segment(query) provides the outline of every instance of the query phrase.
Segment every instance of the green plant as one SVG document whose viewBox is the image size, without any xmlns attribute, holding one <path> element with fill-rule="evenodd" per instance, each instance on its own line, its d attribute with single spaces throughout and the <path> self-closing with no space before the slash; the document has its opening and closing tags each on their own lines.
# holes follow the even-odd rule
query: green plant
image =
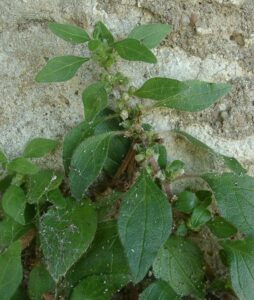
<svg viewBox="0 0 254 300">
<path fill-rule="evenodd" d="M 193 81 L 181 81 L 160 77 L 149 79 L 139 88 L 132 87 L 127 77 L 111 67 L 119 57 L 131 61 L 156 62 L 156 58 L 150 49 L 156 47 L 172 28 L 164 24 L 149 24 L 136 27 L 126 39 L 117 41 L 103 23 L 97 22 L 91 38 L 83 28 L 53 23 L 49 24 L 50 30 L 58 36 L 71 43 L 87 43 L 90 51 L 90 57 L 63 56 L 51 59 L 35 78 L 39 82 L 54 82 L 65 81 L 73 77 L 78 69 L 88 60 L 95 61 L 102 68 L 97 81 L 86 87 L 82 95 L 85 119 L 66 135 L 63 145 L 63 162 L 66 176 L 57 171 L 39 168 L 34 161 L 55 149 L 58 143 L 53 140 L 38 138 L 28 143 L 21 157 L 9 161 L 4 153 L 0 151 L 2 174 L 0 183 L 1 199 L 0 246 L 0 294 L 2 300 L 41 299 L 68 299 L 72 300 L 89 299 L 110 300 L 114 294 L 125 293 L 132 299 L 152 300 L 163 299 L 222 299 L 225 294 L 228 298 L 253 299 L 254 269 L 254 179 L 246 174 L 246 170 L 233 158 L 218 154 L 206 145 L 180 129 L 175 129 L 169 132 L 204 150 L 224 165 L 226 173 L 186 174 L 184 162 L 169 158 L 163 141 L 150 125 L 143 122 L 144 116 L 157 107 L 164 107 L 193 112 L 207 108 L 230 90 L 230 85 Z M 207 190 L 197 190 L 194 186 L 175 195 L 174 183 L 191 177 L 199 178 L 207 183 Z M 140 97 L 150 103 L 149 107 L 139 104 Z"/>
</svg>

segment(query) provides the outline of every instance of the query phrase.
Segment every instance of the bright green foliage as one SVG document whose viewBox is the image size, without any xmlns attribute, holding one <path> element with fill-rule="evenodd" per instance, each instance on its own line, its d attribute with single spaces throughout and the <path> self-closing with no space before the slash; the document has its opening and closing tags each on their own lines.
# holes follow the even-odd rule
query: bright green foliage
<svg viewBox="0 0 254 300">
<path fill-rule="evenodd" d="M 5 252 L 0 255 L 0 290 L 1 300 L 10 300 L 11 296 L 14 295 L 22 279 L 22 275 L 21 254 L 21 243 L 18 241 L 10 245 L 10 246 Z"/>
<path fill-rule="evenodd" d="M 85 118 L 87 122 L 89 122 L 93 121 L 98 114 L 107 106 L 108 102 L 106 90 L 101 82 L 97 82 L 88 86 L 84 91 L 82 95 L 83 104 L 84 106 Z"/>
<path fill-rule="evenodd" d="M 48 61 L 47 65 L 37 74 L 36 79 L 37 82 L 59 82 L 66 81 L 72 78 L 83 63 L 89 60 L 89 59 L 84 57 L 70 56 L 62 56 L 60 57 L 56 57 Z"/>
<path fill-rule="evenodd" d="M 103 23 L 99 21 L 99 22 L 96 23 L 94 28 L 93 37 L 95 39 L 101 40 L 103 43 L 103 41 L 107 41 L 109 45 L 113 44 L 114 40 L 114 38 L 110 31 L 108 29 Z"/>
<path fill-rule="evenodd" d="M 159 249 L 167 239 L 170 233 L 172 224 L 172 219 L 171 208 L 164 193 L 157 187 L 148 174 L 142 173 L 134 186 L 128 191 L 123 200 L 118 221 L 118 227 L 120 238 L 125 250 L 133 277 L 133 282 L 138 282 L 143 279 L 149 268 L 152 264 L 155 257 Z"/>
<path fill-rule="evenodd" d="M 58 143 L 57 141 L 51 139 L 41 138 L 36 138 L 32 140 L 25 146 L 24 153 L 23 152 L 24 157 L 31 158 L 37 158 L 42 157 L 52 151 L 57 147 Z"/>
<path fill-rule="evenodd" d="M 157 299 L 164 300 L 179 300 L 181 299 L 170 286 L 170 285 L 163 281 L 157 280 L 159 281 L 156 281 L 146 288 L 142 294 L 141 294 L 139 299 L 142 300 L 159 300 Z"/>
<path fill-rule="evenodd" d="M 198 205 L 193 211 L 191 217 L 188 222 L 187 224 L 190 229 L 194 231 L 199 231 L 203 225 L 204 226 L 211 218 L 211 214 L 210 211 L 201 205 Z"/>
<path fill-rule="evenodd" d="M 43 265 L 36 265 L 32 270 L 29 277 L 29 281 L 28 286 L 29 296 L 31 300 L 41 300 L 43 295 L 43 294 L 54 291 L 55 283 L 46 269 Z"/>
<path fill-rule="evenodd" d="M 39 170 L 39 168 L 34 164 L 27 159 L 22 157 L 20 157 L 11 161 L 8 165 L 8 170 L 11 171 L 21 174 L 26 175 L 31 175 L 37 173 Z"/>
<path fill-rule="evenodd" d="M 178 211 L 186 213 L 191 213 L 193 210 L 197 205 L 199 201 L 197 197 L 194 193 L 188 191 L 184 191 L 179 194 L 175 207 Z"/>
<path fill-rule="evenodd" d="M 97 219 L 96 214 L 92 206 L 88 202 L 84 202 L 78 205 L 73 203 L 66 209 L 57 209 L 53 207 L 49 209 L 47 213 L 43 217 L 41 221 L 40 233 L 41 247 L 44 255 L 47 268 L 50 274 L 57 283 L 61 277 L 64 276 L 71 267 L 85 252 L 91 243 L 94 237 L 97 225 Z"/>
<path fill-rule="evenodd" d="M 149 63 L 155 63 L 158 61 L 157 60 L 153 53 L 140 42 L 137 40 L 128 38 L 114 44 L 114 47 L 121 58 L 131 61 L 141 61 Z"/>
<path fill-rule="evenodd" d="M 200 251 L 197 246 L 190 241 L 186 239 L 179 237 L 170 237 L 163 247 L 159 252 L 153 266 L 156 278 L 164 280 L 170 284 L 170 285 L 177 294 L 184 296 L 191 295 L 198 299 L 204 299 L 203 282 L 204 275 L 203 264 L 203 259 Z"/>
<path fill-rule="evenodd" d="M 219 238 L 226 238 L 231 237 L 231 236 L 236 234 L 237 233 L 237 229 L 223 218 L 219 216 L 218 216 L 214 218 L 214 219 L 207 223 L 208 226 L 212 233 Z"/>
<path fill-rule="evenodd" d="M 26 197 L 24 192 L 20 187 L 12 185 L 7 190 L 3 196 L 2 201 L 2 206 L 5 213 L 11 217 L 18 223 L 25 225 L 25 213 L 26 201 Z"/>
<path fill-rule="evenodd" d="M 254 234 L 254 188 L 253 190 L 254 182 L 254 178 L 247 175 L 239 175 L 231 173 L 225 173 L 221 175 L 215 174 L 208 174 L 201 177 L 208 182 L 214 193 L 221 215 L 228 221 L 241 231 L 246 234 Z"/>
<path fill-rule="evenodd" d="M 53 23 L 49 23 L 48 28 L 55 34 L 59 37 L 63 39 L 68 42 L 70 42 L 74 44 L 84 43 L 90 40 L 89 36 L 85 30 L 77 26 L 66 24 Z"/>
<path fill-rule="evenodd" d="M 136 39 L 140 41 L 148 48 L 154 48 L 158 46 L 159 46 L 160 42 L 164 39 L 171 30 L 172 26 L 167 24 L 161 24 L 157 23 L 159 24 L 147 24 L 138 26 L 134 28 L 131 32 L 128 37 L 131 38 Z"/>
<path fill-rule="evenodd" d="M 254 292 L 253 288 L 254 284 L 254 237 L 249 237 L 244 240 L 234 241 L 226 241 L 222 243 L 227 255 L 227 259 L 229 264 L 230 274 L 233 289 L 238 297 L 242 300 L 252 300 L 254 297 Z"/>
</svg>

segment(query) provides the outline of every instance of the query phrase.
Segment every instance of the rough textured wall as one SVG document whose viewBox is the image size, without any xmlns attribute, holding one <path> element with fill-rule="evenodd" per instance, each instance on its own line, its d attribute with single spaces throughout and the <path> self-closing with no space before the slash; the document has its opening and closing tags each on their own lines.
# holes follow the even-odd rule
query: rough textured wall
<svg viewBox="0 0 254 300">
<path fill-rule="evenodd" d="M 173 32 L 156 52 L 159 62 L 156 66 L 139 63 L 121 62 L 118 67 L 133 77 L 133 85 L 138 85 L 151 76 L 166 76 L 178 79 L 197 79 L 215 82 L 230 81 L 233 85 L 231 93 L 209 109 L 199 113 L 180 113 L 173 110 L 162 110 L 153 113 L 148 119 L 161 131 L 177 126 L 198 137 L 216 150 L 226 155 L 235 156 L 254 173 L 254 30 L 254 0 L 114 0 L 0 0 L 0 59 L 1 71 L 0 92 L 0 145 L 12 156 L 17 155 L 29 139 L 36 136 L 53 137 L 61 137 L 83 117 L 80 96 L 84 86 L 96 79 L 96 71 L 91 63 L 85 63 L 76 77 L 66 83 L 48 85 L 35 83 L 34 78 L 37 72 L 46 62 L 49 57 L 66 54 L 86 54 L 86 46 L 73 46 L 54 36 L 47 29 L 47 23 L 52 20 L 64 23 L 71 23 L 83 26 L 91 33 L 93 23 L 99 20 L 104 21 L 117 37 L 124 37 L 137 23 L 162 22 L 173 24 Z M 164 133 L 172 157 L 182 156 L 187 161 L 191 160 L 201 169 L 206 168 L 207 160 L 197 150 L 180 141 L 171 139 L 168 134 Z M 60 151 L 55 159 L 59 163 Z M 181 151 L 177 150 L 179 146 L 183 147 Z"/>
</svg>

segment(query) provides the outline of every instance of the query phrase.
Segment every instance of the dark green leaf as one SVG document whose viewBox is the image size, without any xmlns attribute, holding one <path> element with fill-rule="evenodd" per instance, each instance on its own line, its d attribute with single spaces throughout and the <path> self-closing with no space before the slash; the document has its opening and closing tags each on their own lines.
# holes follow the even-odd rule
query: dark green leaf
<svg viewBox="0 0 254 300">
<path fill-rule="evenodd" d="M 126 194 L 122 203 L 118 220 L 118 229 L 121 241 L 124 247 L 132 273 L 134 282 L 138 282 L 143 279 L 156 256 L 157 252 L 161 246 L 166 240 L 170 234 L 172 223 L 172 216 L 171 207 L 165 195 L 152 180 L 148 174 L 142 173 L 135 184 Z"/>
<path fill-rule="evenodd" d="M 50 139 L 42 138 L 35 138 L 26 145 L 24 152 L 24 157 L 31 158 L 37 158 L 42 157 L 55 149 L 58 144 L 58 142 L 54 140 Z"/>
<path fill-rule="evenodd" d="M 213 195 L 211 191 L 205 190 L 200 190 L 195 193 L 198 198 L 200 201 L 203 207 L 208 207 L 212 202 L 212 197 Z"/>
<path fill-rule="evenodd" d="M 15 294 L 11 297 L 11 300 L 27 300 L 28 298 L 26 291 L 22 285 L 20 285 L 20 287 L 16 290 Z"/>
<path fill-rule="evenodd" d="M 197 246 L 184 238 L 178 237 L 170 237 L 161 249 L 158 254 L 153 267 L 156 278 L 159 278 L 169 283 L 171 287 L 175 290 L 178 295 L 185 296 L 190 295 L 198 299 L 204 299 L 203 283 L 204 275 L 203 264 L 203 260 L 201 252 Z"/>
<path fill-rule="evenodd" d="M 37 173 L 39 170 L 39 168 L 34 164 L 27 159 L 22 157 L 20 157 L 11 161 L 8 165 L 8 170 L 12 171 L 25 175 L 31 175 Z"/>
<path fill-rule="evenodd" d="M 0 166 L 2 164 L 6 164 L 8 161 L 6 156 L 4 152 L 0 149 Z"/>
<path fill-rule="evenodd" d="M 203 225 L 204 226 L 211 218 L 211 212 L 201 205 L 199 205 L 194 209 L 190 219 L 189 220 L 187 224 L 190 229 L 194 231 L 199 231 Z"/>
<path fill-rule="evenodd" d="M 95 26 L 93 34 L 93 37 L 102 41 L 106 40 L 108 43 L 110 45 L 114 43 L 114 38 L 113 36 L 106 26 L 100 21 L 96 23 Z"/>
<path fill-rule="evenodd" d="M 51 23 L 50 22 L 48 26 L 51 31 L 59 37 L 65 40 L 66 41 L 76 44 L 80 43 L 84 43 L 90 40 L 89 36 L 85 30 L 77 26 L 72 25 L 68 24 Z"/>
<path fill-rule="evenodd" d="M 157 23 L 159 24 L 150 24 L 140 25 L 134 28 L 129 35 L 129 38 L 140 40 L 145 46 L 149 48 L 153 48 L 157 47 L 160 43 L 167 35 L 171 30 L 172 26 L 171 26 L 167 24 L 163 24 Z"/>
<path fill-rule="evenodd" d="M 197 197 L 194 193 L 188 191 L 184 191 L 179 194 L 175 206 L 178 211 L 186 213 L 191 213 L 193 210 L 197 205 L 199 201 Z"/>
<path fill-rule="evenodd" d="M 132 39 L 125 39 L 123 40 L 118 42 L 114 44 L 114 47 L 121 58 L 131 61 L 141 61 L 149 63 L 155 63 L 158 61 L 157 60 L 153 53 L 145 46 L 140 42 L 138 40 Z"/>
<path fill-rule="evenodd" d="M 139 300 L 179 300 L 181 299 L 170 286 L 169 284 L 163 281 L 156 281 L 146 288 L 140 296 Z"/>
<path fill-rule="evenodd" d="M 32 270 L 29 277 L 28 289 L 30 298 L 30 300 L 41 300 L 44 298 L 42 297 L 44 293 L 53 292 L 54 290 L 55 284 L 53 280 L 48 272 L 45 268 L 45 267 L 41 265 L 36 265 Z"/>
<path fill-rule="evenodd" d="M 86 202 L 77 205 L 73 202 L 68 209 L 57 209 L 53 207 L 48 210 L 41 220 L 40 234 L 41 248 L 42 248 L 48 270 L 52 277 L 56 282 L 63 276 L 64 276 L 71 267 L 85 252 L 91 243 L 94 237 L 97 225 L 97 221 L 96 214 L 92 206 Z"/>
<path fill-rule="evenodd" d="M 95 136 L 89 137 L 78 146 L 75 151 L 72 158 L 70 168 L 70 176 L 69 176 L 72 195 L 77 199 L 81 199 L 85 194 L 90 185 L 96 180 L 103 168 L 107 159 L 110 140 L 112 136 L 112 133 L 106 133 Z"/>
<path fill-rule="evenodd" d="M 103 84 L 101 83 L 103 82 L 98 82 L 88 86 L 84 91 L 82 95 L 82 98 L 83 102 L 86 121 L 89 122 L 93 121 L 98 114 L 107 106 L 108 102 L 107 94 Z"/>
<path fill-rule="evenodd" d="M 154 147 L 155 151 L 158 155 L 158 163 L 161 169 L 165 169 L 167 164 L 167 151 L 165 146 L 161 144 L 156 144 Z"/>
<path fill-rule="evenodd" d="M 13 243 L 5 252 L 0 255 L 0 290 L 1 300 L 10 300 L 11 296 L 13 296 L 15 293 L 18 287 L 21 282 L 23 274 L 22 275 L 21 254 L 21 245 L 20 241 L 16 241 L 18 242 Z"/>
<path fill-rule="evenodd" d="M 73 56 L 63 56 L 59 57 L 56 57 L 48 61 L 47 65 L 37 74 L 36 79 L 37 82 L 59 82 L 66 81 L 72 78 L 83 63 L 89 60 L 89 58 Z"/>
<path fill-rule="evenodd" d="M 233 289 L 238 297 L 238 299 L 245 300 L 254 300 L 254 288 L 253 290 L 254 282 L 254 237 L 249 237 L 244 240 L 238 241 L 226 241 L 222 244 L 226 252 L 229 263 L 230 275 Z"/>
<path fill-rule="evenodd" d="M 206 174 L 201 177 L 209 184 L 213 191 L 221 214 L 225 219 L 237 227 L 241 231 L 246 234 L 254 234 L 254 217 L 253 219 L 254 211 L 254 178 L 247 175 L 239 175 L 231 173 L 225 173 L 221 175 L 213 174 Z"/>
<path fill-rule="evenodd" d="M 5 192 L 11 183 L 13 178 L 13 176 L 9 175 L 6 176 L 0 180 L 0 192 L 3 193 Z"/>
<path fill-rule="evenodd" d="M 65 208 L 67 205 L 68 200 L 63 196 L 59 189 L 54 189 L 56 190 L 53 190 L 48 193 L 47 194 L 46 199 L 47 197 L 47 201 L 51 202 L 53 204 L 58 208 Z"/>
<path fill-rule="evenodd" d="M 91 126 L 88 122 L 84 121 L 83 122 L 79 124 L 75 127 L 73 128 L 66 134 L 63 145 L 63 159 L 64 163 L 65 171 L 68 175 L 69 171 L 69 167 L 71 162 L 71 160 L 73 153 L 79 144 L 88 137 L 92 135 L 94 131 L 94 127 L 92 123 Z"/>
<path fill-rule="evenodd" d="M 237 233 L 237 229 L 223 218 L 219 216 L 218 216 L 214 218 L 214 219 L 207 223 L 208 226 L 212 233 L 219 238 L 227 238 Z"/>
<path fill-rule="evenodd" d="M 23 225 L 25 225 L 26 222 L 24 212 L 25 214 L 26 201 L 26 197 L 24 192 L 20 187 L 12 185 L 7 190 L 3 196 L 2 201 L 2 206 L 5 213 L 11 217 L 17 222 Z"/>
</svg>

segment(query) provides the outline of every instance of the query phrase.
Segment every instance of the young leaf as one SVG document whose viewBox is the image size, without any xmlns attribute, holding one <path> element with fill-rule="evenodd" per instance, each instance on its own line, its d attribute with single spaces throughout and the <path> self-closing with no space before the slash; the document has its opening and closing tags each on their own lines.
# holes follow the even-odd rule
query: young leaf
<svg viewBox="0 0 254 300">
<path fill-rule="evenodd" d="M 184 191 L 180 193 L 177 199 L 176 204 L 175 206 L 178 211 L 186 213 L 191 213 L 193 210 L 197 205 L 199 201 L 197 197 L 194 193 L 188 191 Z"/>
<path fill-rule="evenodd" d="M 23 274 L 22 275 L 21 254 L 21 243 L 22 242 L 18 241 L 14 243 L 13 243 L 5 252 L 0 255 L 0 290 L 1 300 L 10 300 L 11 296 L 13 296 L 21 282 Z"/>
<path fill-rule="evenodd" d="M 201 205 L 199 205 L 194 209 L 190 219 L 189 220 L 187 224 L 190 229 L 194 231 L 199 231 L 203 225 L 204 226 L 211 218 L 211 212 Z"/>
<path fill-rule="evenodd" d="M 87 202 L 77 205 L 73 202 L 72 206 L 68 207 L 68 209 L 58 209 L 51 207 L 43 217 L 41 221 L 40 235 L 41 247 L 45 258 L 47 269 L 56 283 L 62 276 L 64 276 L 71 267 L 85 252 L 91 243 L 94 237 L 97 225 L 97 221 L 96 214 L 92 206 Z"/>
<path fill-rule="evenodd" d="M 170 285 L 176 293 L 182 296 L 190 295 L 198 299 L 204 299 L 203 283 L 204 275 L 203 264 L 203 260 L 201 252 L 197 246 L 190 241 L 180 237 L 173 237 L 175 236 L 169 238 L 159 252 L 153 266 L 155 277 L 164 280 L 170 284 Z"/>
<path fill-rule="evenodd" d="M 88 86 L 84 91 L 82 95 L 82 98 L 83 102 L 86 121 L 89 122 L 93 121 L 98 114 L 107 106 L 108 102 L 107 93 L 102 82 L 98 82 Z"/>
<path fill-rule="evenodd" d="M 24 151 L 23 156 L 27 158 L 37 158 L 42 157 L 48 153 L 52 151 L 57 147 L 58 143 L 57 141 L 51 139 L 41 138 L 35 138 L 27 144 Z"/>
<path fill-rule="evenodd" d="M 54 34 L 68 42 L 70 42 L 74 44 L 83 43 L 84 43 L 90 40 L 89 36 L 85 30 L 77 26 L 72 25 L 68 24 L 50 23 L 49 23 L 48 27 Z"/>
<path fill-rule="evenodd" d="M 148 174 L 143 172 L 135 184 L 126 194 L 120 210 L 118 221 L 118 229 L 121 241 L 124 247 L 129 263 L 130 268 L 133 276 L 133 281 L 136 283 L 143 279 L 152 263 L 160 247 L 167 239 L 171 232 L 172 220 L 172 216 L 171 207 L 165 195 L 152 180 Z"/>
<path fill-rule="evenodd" d="M 210 186 L 214 193 L 221 215 L 228 221 L 237 227 L 241 231 L 246 234 L 254 234 L 254 221 L 253 217 L 254 213 L 254 178 L 247 175 L 239 175 L 231 173 L 225 173 L 221 175 L 215 174 L 208 174 L 201 176 Z"/>
<path fill-rule="evenodd" d="M 80 282 L 74 289 L 72 294 L 70 300 L 79 300 L 83 299 L 96 300 L 106 300 L 111 299 L 112 295 L 122 288 L 126 283 L 126 275 L 95 275 L 87 277 Z"/>
<path fill-rule="evenodd" d="M 156 144 L 154 147 L 155 151 L 158 155 L 158 163 L 161 169 L 165 169 L 167 164 L 167 151 L 165 146 L 160 144 Z"/>
<path fill-rule="evenodd" d="M 237 233 L 237 229 L 223 218 L 219 216 L 218 216 L 214 218 L 214 219 L 207 223 L 207 225 L 213 234 L 219 238 L 228 238 Z"/>
<path fill-rule="evenodd" d="M 25 214 L 26 201 L 26 197 L 24 192 L 20 187 L 12 185 L 7 190 L 3 196 L 2 201 L 2 206 L 5 213 L 11 217 L 17 222 L 23 225 L 25 225 L 26 222 L 24 212 Z"/>
<path fill-rule="evenodd" d="M 25 175 L 31 175 L 37 173 L 39 170 L 39 168 L 34 164 L 27 159 L 22 157 L 20 157 L 13 160 L 9 163 L 7 167 L 9 171 L 13 171 L 20 174 Z"/>
<path fill-rule="evenodd" d="M 148 48 L 153 48 L 157 47 L 160 43 L 168 34 L 171 30 L 172 28 L 173 27 L 167 24 L 163 24 L 157 23 L 159 24 L 150 24 L 140 25 L 134 28 L 131 32 L 128 37 L 131 38 L 136 39 L 140 41 Z"/>
<path fill-rule="evenodd" d="M 144 290 L 140 296 L 139 300 L 179 300 L 181 299 L 170 286 L 169 284 L 163 281 L 159 280 L 157 281 L 156 281 L 150 285 Z"/>
<path fill-rule="evenodd" d="M 48 272 L 45 268 L 45 267 L 41 265 L 36 265 L 32 270 L 29 276 L 29 280 L 28 285 L 29 296 L 31 300 L 39 300 L 43 299 L 43 294 L 54 291 L 55 284 L 53 280 Z"/>
<path fill-rule="evenodd" d="M 131 61 L 141 61 L 149 63 L 155 63 L 158 61 L 157 60 L 153 53 L 145 46 L 139 41 L 137 40 L 128 38 L 121 41 L 114 43 L 114 47 L 121 58 Z"/>
<path fill-rule="evenodd" d="M 59 57 L 56 57 L 48 61 L 47 65 L 37 74 L 36 79 L 37 82 L 59 82 L 66 81 L 72 78 L 83 63 L 89 60 L 89 58 L 73 56 L 63 56 Z"/>
<path fill-rule="evenodd" d="M 2 164 L 6 164 L 8 161 L 6 156 L 4 152 L 0 149 L 0 166 Z"/>
<path fill-rule="evenodd" d="M 103 41 L 106 40 L 110 46 L 111 45 L 114 43 L 114 38 L 113 36 L 106 26 L 100 21 L 95 24 L 93 35 L 93 38 L 96 39 Z"/>
<path fill-rule="evenodd" d="M 96 179 L 102 170 L 105 164 L 107 158 L 109 145 L 112 133 L 106 133 L 95 136 L 89 137 L 78 146 L 75 151 L 72 158 L 70 168 L 70 173 L 69 177 L 72 195 L 77 199 L 81 199 L 85 194 L 88 188 Z"/>
<path fill-rule="evenodd" d="M 37 173 L 31 176 L 30 176 L 28 184 L 27 201 L 32 204 L 35 203 L 39 203 L 42 197 L 50 191 L 55 189 L 61 184 L 63 177 L 62 175 L 51 170 L 42 170 Z"/>
<path fill-rule="evenodd" d="M 254 284 L 254 237 L 249 237 L 244 240 L 234 241 L 226 241 L 221 244 L 226 252 L 227 258 L 229 263 L 230 275 L 233 289 L 238 297 L 239 299 L 246 300 L 250 300 L 254 299 L 254 292 L 253 288 Z"/>
</svg>

